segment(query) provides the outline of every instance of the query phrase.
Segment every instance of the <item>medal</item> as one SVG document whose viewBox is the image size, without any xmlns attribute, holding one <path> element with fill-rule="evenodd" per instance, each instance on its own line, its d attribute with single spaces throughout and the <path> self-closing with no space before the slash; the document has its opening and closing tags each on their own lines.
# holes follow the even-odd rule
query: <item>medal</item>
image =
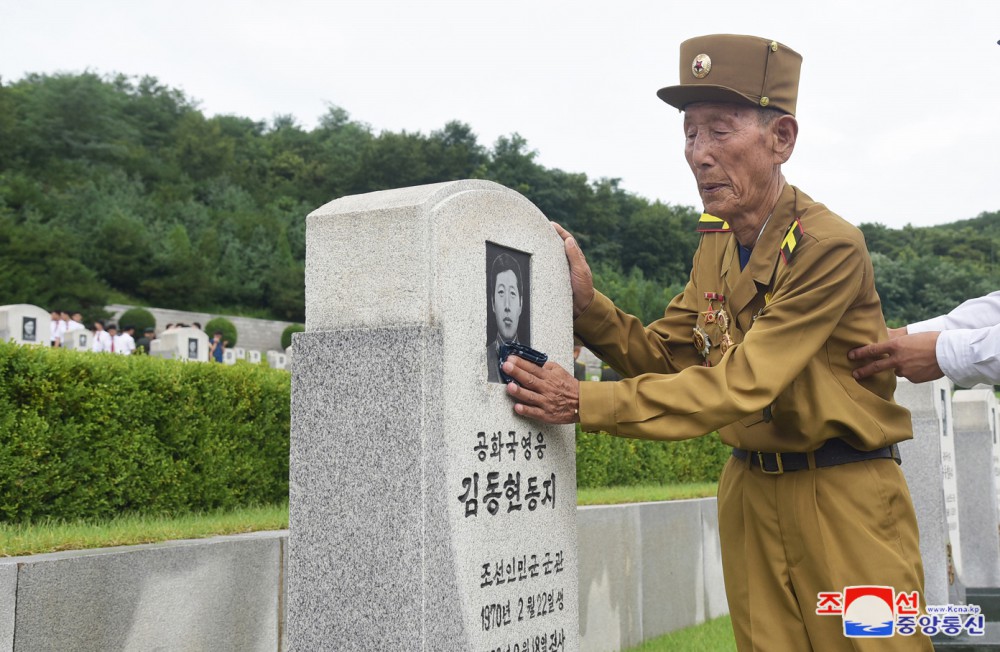
<svg viewBox="0 0 1000 652">
<path fill-rule="evenodd" d="M 728 332 L 723 334 L 720 343 L 720 349 L 724 356 L 729 349 L 733 344 L 733 342 Z"/>
<path fill-rule="evenodd" d="M 709 357 L 711 346 L 711 341 L 707 333 L 700 327 L 696 326 L 693 330 L 692 342 L 697 351 L 705 358 Z"/>
<path fill-rule="evenodd" d="M 715 312 L 715 320 L 722 331 L 727 332 L 729 328 L 729 317 L 724 309 L 720 308 L 716 314 Z"/>
</svg>

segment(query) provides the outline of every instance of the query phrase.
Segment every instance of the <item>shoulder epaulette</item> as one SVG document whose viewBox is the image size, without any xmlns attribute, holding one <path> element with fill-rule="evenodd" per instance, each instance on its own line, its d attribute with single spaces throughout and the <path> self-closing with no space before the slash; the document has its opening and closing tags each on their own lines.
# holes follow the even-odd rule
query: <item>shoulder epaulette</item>
<svg viewBox="0 0 1000 652">
<path fill-rule="evenodd" d="M 731 231 L 731 227 L 726 221 L 721 218 L 713 216 L 704 212 L 700 217 L 696 231 L 701 232 L 701 233 L 712 232 L 727 232 Z"/>
<path fill-rule="evenodd" d="M 796 249 L 801 240 L 804 233 L 800 220 L 796 219 L 789 227 L 784 239 L 781 244 L 780 251 L 785 264 L 789 264 Z"/>
</svg>

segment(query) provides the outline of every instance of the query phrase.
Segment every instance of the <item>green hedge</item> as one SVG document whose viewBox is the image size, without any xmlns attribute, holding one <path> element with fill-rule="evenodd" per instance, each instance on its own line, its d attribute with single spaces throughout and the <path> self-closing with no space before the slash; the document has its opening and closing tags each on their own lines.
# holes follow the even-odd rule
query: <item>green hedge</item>
<svg viewBox="0 0 1000 652">
<path fill-rule="evenodd" d="M 149 310 L 139 307 L 127 309 L 119 318 L 118 323 L 119 330 L 123 331 L 126 326 L 131 325 L 136 329 L 136 338 L 141 336 L 145 328 L 149 327 L 156 328 L 156 321 L 155 317 Z"/>
<path fill-rule="evenodd" d="M 301 324 L 291 324 L 284 329 L 281 338 L 281 346 L 283 350 L 287 349 L 292 343 L 292 337 L 294 333 L 305 332 L 305 326 Z"/>
<path fill-rule="evenodd" d="M 236 346 L 238 341 L 238 331 L 234 324 L 229 320 L 223 317 L 216 317 L 207 322 L 204 329 L 210 340 L 213 338 L 215 331 L 222 331 L 222 339 L 225 343 L 226 348 L 231 348 Z"/>
<path fill-rule="evenodd" d="M 260 365 L 229 366 L 179 362 L 144 356 L 118 356 L 0 343 L 0 521 L 15 523 L 47 518 L 107 517 L 125 511 L 169 513 L 283 501 L 288 495 L 289 375 Z"/>
<path fill-rule="evenodd" d="M 577 427 L 577 482 L 580 487 L 589 488 L 638 485 L 701 482 L 716 482 L 721 474 L 722 466 L 731 454 L 731 449 L 720 441 L 716 433 L 694 439 L 677 442 L 663 442 L 613 437 L 603 433 L 585 433 Z"/>
</svg>

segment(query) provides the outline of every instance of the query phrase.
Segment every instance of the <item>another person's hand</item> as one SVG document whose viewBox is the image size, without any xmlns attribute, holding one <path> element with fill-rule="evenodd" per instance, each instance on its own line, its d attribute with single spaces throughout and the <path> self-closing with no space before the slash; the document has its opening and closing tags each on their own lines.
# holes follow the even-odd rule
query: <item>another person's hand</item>
<svg viewBox="0 0 1000 652">
<path fill-rule="evenodd" d="M 550 222 L 564 242 L 565 251 L 570 269 L 570 277 L 573 294 L 573 315 L 574 319 L 584 312 L 590 305 L 595 295 L 592 272 L 583 253 L 574 237 L 556 222 Z"/>
<path fill-rule="evenodd" d="M 921 333 L 896 335 L 893 339 L 880 343 L 868 345 L 854 349 L 848 353 L 849 360 L 871 362 L 853 371 L 854 379 L 861 380 L 881 371 L 892 369 L 897 376 L 905 377 L 912 382 L 919 383 L 938 379 L 944 376 L 936 357 L 936 344 L 940 332 L 925 332 Z M 891 329 L 897 332 L 904 329 Z M 893 337 L 892 330 L 889 337 Z"/>
<path fill-rule="evenodd" d="M 908 334 L 907 328 L 908 327 L 904 326 L 900 328 L 888 328 L 888 336 L 890 340 L 896 339 L 900 337 L 904 336 Z"/>
<path fill-rule="evenodd" d="M 575 423 L 578 419 L 579 395 L 579 381 L 560 366 L 550 361 L 542 367 L 514 356 L 509 356 L 503 365 L 503 371 L 518 382 L 507 383 L 507 391 L 516 401 L 514 408 L 517 414 L 544 422 L 555 424 L 564 424 Z"/>
</svg>

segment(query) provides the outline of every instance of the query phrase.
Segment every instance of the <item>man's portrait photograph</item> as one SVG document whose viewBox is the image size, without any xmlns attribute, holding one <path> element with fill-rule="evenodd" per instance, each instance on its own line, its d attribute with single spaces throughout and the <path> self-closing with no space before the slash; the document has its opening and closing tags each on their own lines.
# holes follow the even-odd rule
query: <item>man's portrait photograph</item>
<svg viewBox="0 0 1000 652">
<path fill-rule="evenodd" d="M 498 365 L 501 343 L 517 342 L 530 347 L 530 254 L 486 242 L 486 282 L 487 304 L 486 337 L 487 373 L 489 382 L 501 383 Z"/>
<path fill-rule="evenodd" d="M 188 359 L 198 359 L 198 342 L 197 338 L 189 338 L 188 343 Z"/>
</svg>

